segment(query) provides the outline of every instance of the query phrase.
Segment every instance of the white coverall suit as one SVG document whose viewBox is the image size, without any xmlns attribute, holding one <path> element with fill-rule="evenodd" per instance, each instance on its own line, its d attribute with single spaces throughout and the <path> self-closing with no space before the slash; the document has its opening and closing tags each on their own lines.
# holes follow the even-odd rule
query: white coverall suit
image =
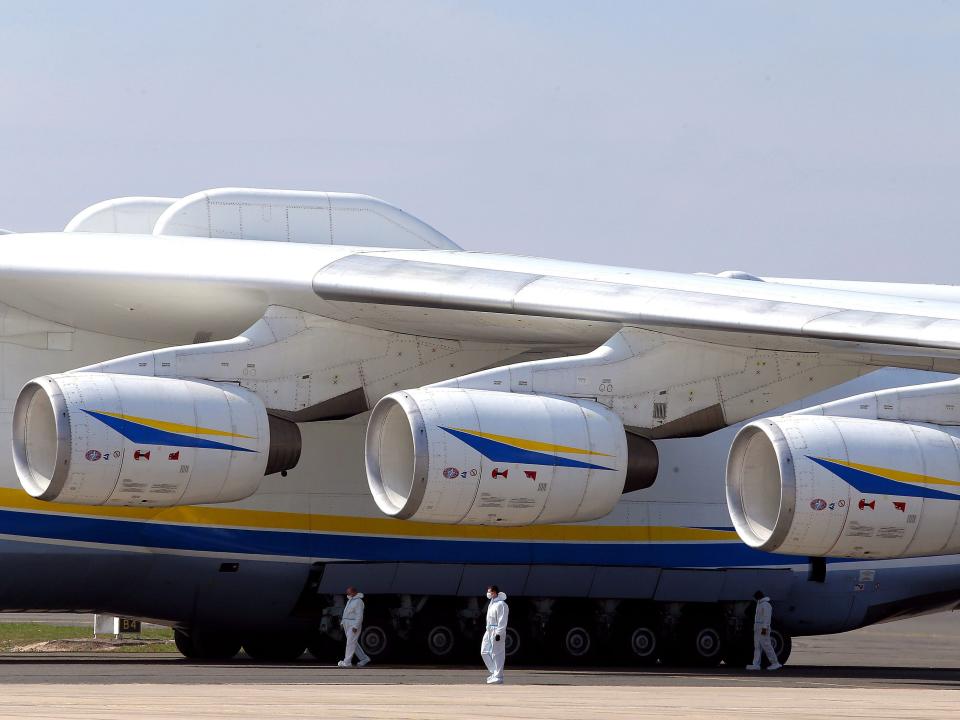
<svg viewBox="0 0 960 720">
<path fill-rule="evenodd" d="M 486 627 L 481 646 L 481 656 L 490 673 L 487 683 L 502 683 L 505 660 L 505 644 L 509 610 L 506 600 L 506 594 L 501 592 L 489 601 L 486 614 Z"/>
<path fill-rule="evenodd" d="M 754 624 L 754 653 L 753 662 L 747 669 L 760 669 L 761 652 L 765 653 L 770 663 L 769 669 L 775 670 L 781 667 L 771 642 L 772 605 L 769 597 L 763 597 L 757 601 Z"/>
<path fill-rule="evenodd" d="M 340 667 L 350 667 L 355 653 L 361 666 L 368 664 L 371 660 L 359 643 L 362 627 L 364 611 L 363 594 L 358 592 L 352 597 L 348 599 L 341 616 L 341 626 L 346 637 L 345 655 Z"/>
</svg>

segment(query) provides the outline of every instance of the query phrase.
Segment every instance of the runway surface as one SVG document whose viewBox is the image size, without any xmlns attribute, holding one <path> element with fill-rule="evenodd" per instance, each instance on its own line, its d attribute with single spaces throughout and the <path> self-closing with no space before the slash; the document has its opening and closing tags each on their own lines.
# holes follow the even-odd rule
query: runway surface
<svg viewBox="0 0 960 720">
<path fill-rule="evenodd" d="M 505 686 L 485 686 L 480 665 L 456 668 L 373 667 L 345 670 L 304 661 L 274 665 L 240 660 L 229 663 L 193 663 L 171 654 L 135 655 L 0 655 L 0 718 L 43 717 L 72 718 L 272 717 L 293 718 L 332 715 L 342 719 L 363 717 L 468 719 L 484 717 L 549 719 L 620 718 L 720 718 L 767 717 L 807 719 L 828 717 L 865 718 L 954 718 L 960 710 L 960 615 L 951 614 L 894 623 L 836 636 L 797 639 L 789 667 L 778 673 L 749 673 L 736 667 L 705 670 L 658 668 L 640 671 L 623 668 L 589 669 L 509 669 Z"/>
</svg>

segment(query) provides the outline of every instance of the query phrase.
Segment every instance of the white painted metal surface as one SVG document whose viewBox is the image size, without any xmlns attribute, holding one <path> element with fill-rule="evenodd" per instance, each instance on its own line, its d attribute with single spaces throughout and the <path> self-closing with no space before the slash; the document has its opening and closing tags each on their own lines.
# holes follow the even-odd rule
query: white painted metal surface
<svg viewBox="0 0 960 720">
<path fill-rule="evenodd" d="M 164 507 L 183 504 L 228 502 L 248 497 L 257 490 L 267 465 L 270 438 L 266 412 L 261 401 L 251 393 L 235 386 L 174 379 L 88 373 L 42 376 L 27 384 L 18 398 L 13 421 L 14 463 L 23 488 L 34 498 L 76 504 Z"/>
<path fill-rule="evenodd" d="M 182 236 L 367 247 L 402 248 L 459 249 L 451 240 L 420 220 L 377 198 L 359 194 L 238 188 L 217 188 L 194 194 L 172 203 L 158 219 L 151 231 L 156 235 Z"/>
<path fill-rule="evenodd" d="M 104 201 L 88 207 L 73 217 L 65 227 L 64 232 L 97 232 L 147 234 L 151 233 L 157 220 L 163 212 L 177 200 L 176 198 L 156 197 L 124 197 Z"/>
<path fill-rule="evenodd" d="M 371 415 L 366 440 L 366 468 L 371 491 L 379 509 L 391 517 L 441 523 L 489 525 L 522 525 L 577 522 L 604 517 L 615 507 L 625 485 L 627 445 L 621 422 L 609 409 L 591 401 L 473 390 L 430 388 L 393 393 L 380 401 Z"/>
<path fill-rule="evenodd" d="M 754 421 L 740 431 L 731 447 L 727 473 L 727 497 L 733 523 L 742 540 L 757 549 L 801 555 L 841 557 L 889 558 L 954 553 L 960 551 L 960 441 L 958 428 L 837 416 L 797 414 Z"/>
</svg>

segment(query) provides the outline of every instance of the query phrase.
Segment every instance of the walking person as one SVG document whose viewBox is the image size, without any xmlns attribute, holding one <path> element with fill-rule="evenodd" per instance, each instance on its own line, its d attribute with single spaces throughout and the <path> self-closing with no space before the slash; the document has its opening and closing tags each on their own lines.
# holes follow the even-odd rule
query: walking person
<svg viewBox="0 0 960 720">
<path fill-rule="evenodd" d="M 486 596 L 489 601 L 486 614 L 486 626 L 481 647 L 481 656 L 490 674 L 486 681 L 489 684 L 502 684 L 505 659 L 505 644 L 509 610 L 506 600 L 506 594 L 500 591 L 496 585 L 492 585 L 487 588 Z"/>
<path fill-rule="evenodd" d="M 363 593 L 360 593 L 351 585 L 346 590 L 347 601 L 341 616 L 341 627 L 346 637 L 345 658 L 338 663 L 338 667 L 345 668 L 353 667 L 352 663 L 355 653 L 358 659 L 357 667 L 363 667 L 370 663 L 371 658 L 365 653 L 359 642 L 362 628 L 364 611 Z"/>
<path fill-rule="evenodd" d="M 746 670 L 761 670 L 761 652 L 765 653 L 769 663 L 768 670 L 773 671 L 779 670 L 782 666 L 779 662 L 771 641 L 772 605 L 769 597 L 765 596 L 763 592 L 759 590 L 753 595 L 757 603 L 754 622 L 754 655 L 752 664 L 747 666 Z"/>
</svg>

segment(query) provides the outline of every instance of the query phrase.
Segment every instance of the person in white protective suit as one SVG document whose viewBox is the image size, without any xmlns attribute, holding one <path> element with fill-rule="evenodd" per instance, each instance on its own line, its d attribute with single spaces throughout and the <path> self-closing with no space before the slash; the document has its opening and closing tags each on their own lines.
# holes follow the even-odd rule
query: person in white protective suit
<svg viewBox="0 0 960 720">
<path fill-rule="evenodd" d="M 345 668 L 353 667 L 352 663 L 355 653 L 358 659 L 357 667 L 363 667 L 370 663 L 370 658 L 364 651 L 359 642 L 361 634 L 364 612 L 363 593 L 359 593 L 354 587 L 350 586 L 346 590 L 347 601 L 341 616 L 341 626 L 346 638 L 345 658 L 338 663 L 338 667 Z"/>
<path fill-rule="evenodd" d="M 487 590 L 486 596 L 489 601 L 486 614 L 486 626 L 481 647 L 481 656 L 490 674 L 486 681 L 489 684 L 502 684 L 505 659 L 505 644 L 509 610 L 506 600 L 506 594 L 500 591 L 496 585 L 490 585 Z"/>
<path fill-rule="evenodd" d="M 769 663 L 768 670 L 774 671 L 779 670 L 782 666 L 779 662 L 771 641 L 772 605 L 769 597 L 765 596 L 763 592 L 759 590 L 753 595 L 757 602 L 754 623 L 754 655 L 752 664 L 747 666 L 746 670 L 761 670 L 761 652 L 765 653 Z"/>
</svg>

